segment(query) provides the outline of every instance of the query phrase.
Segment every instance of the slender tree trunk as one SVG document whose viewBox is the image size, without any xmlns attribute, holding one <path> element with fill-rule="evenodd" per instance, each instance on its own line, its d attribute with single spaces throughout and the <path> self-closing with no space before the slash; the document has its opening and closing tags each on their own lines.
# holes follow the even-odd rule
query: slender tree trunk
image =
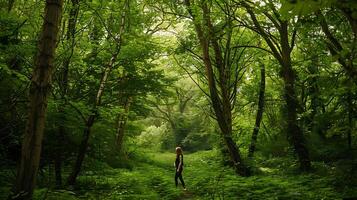
<svg viewBox="0 0 357 200">
<path fill-rule="evenodd" d="M 112 57 L 109 63 L 103 73 L 101 79 L 99 88 L 97 92 L 96 99 L 92 109 L 93 113 L 87 118 L 81 142 L 79 148 L 78 154 L 76 159 L 75 164 L 70 175 L 69 176 L 67 181 L 68 185 L 73 185 L 76 183 L 76 179 L 79 174 L 87 149 L 91 131 L 91 129 L 94 123 L 97 116 L 97 110 L 98 108 L 101 104 L 101 98 L 103 94 L 106 82 L 108 78 L 110 72 L 119 53 L 119 48 L 118 50 Z"/>
<path fill-rule="evenodd" d="M 60 125 L 58 128 L 58 132 L 56 137 L 57 139 L 57 143 L 55 149 L 55 160 L 54 158 L 55 175 L 56 187 L 59 188 L 62 186 L 62 162 L 63 158 L 62 151 L 65 149 L 63 148 L 65 141 L 64 143 L 65 137 L 65 129 L 64 125 Z M 60 108 L 59 113 L 60 111 L 61 115 L 64 115 L 64 109 Z M 64 123 L 64 121 L 59 122 L 62 123 Z"/>
<path fill-rule="evenodd" d="M 126 125 L 128 119 L 129 111 L 132 101 L 132 97 L 128 96 L 130 97 L 126 97 L 123 105 L 124 109 L 124 113 L 119 114 L 117 124 L 117 135 L 116 142 L 117 148 L 120 152 L 121 151 L 124 137 Z"/>
<path fill-rule="evenodd" d="M 88 143 L 90 135 L 91 127 L 93 126 L 95 118 L 96 118 L 96 114 L 93 114 L 89 116 L 87 120 L 85 129 L 84 130 L 81 142 L 79 146 L 79 150 L 77 158 L 75 164 L 71 173 L 67 181 L 68 185 L 73 185 L 76 183 L 76 179 L 81 169 L 82 164 L 85 156 L 88 145 Z"/>
<path fill-rule="evenodd" d="M 66 41 L 70 44 L 68 57 L 65 60 L 63 64 L 63 70 L 62 72 L 61 81 L 59 85 L 61 89 L 61 104 L 59 110 L 59 114 L 60 118 L 57 136 L 55 152 L 55 172 L 56 186 L 61 188 L 62 182 L 62 173 L 61 175 L 62 169 L 63 155 L 62 155 L 65 137 L 66 133 L 65 124 L 66 118 L 65 107 L 67 106 L 67 102 L 66 98 L 68 91 L 68 80 L 69 66 L 74 52 L 75 44 L 75 35 L 77 19 L 78 14 L 79 10 L 79 0 L 72 0 L 72 3 L 68 21 L 68 28 L 67 32 Z"/>
<path fill-rule="evenodd" d="M 256 148 L 256 144 L 258 135 L 260 129 L 260 125 L 263 115 L 264 110 L 264 106 L 265 86 L 265 68 L 264 64 L 261 64 L 261 77 L 260 88 L 258 104 L 258 109 L 257 113 L 256 118 L 254 129 L 252 134 L 251 143 L 249 147 L 249 150 L 248 157 L 253 157 Z"/>
<path fill-rule="evenodd" d="M 102 75 L 99 87 L 96 95 L 95 102 L 92 109 L 93 113 L 87 118 L 83 135 L 81 143 L 79 147 L 78 155 L 75 164 L 71 173 L 68 178 L 67 183 L 70 185 L 74 185 L 81 169 L 82 164 L 87 150 L 89 140 L 92 127 L 95 121 L 97 114 L 98 107 L 101 105 L 101 100 L 107 80 L 112 69 L 120 52 L 122 43 L 122 38 L 124 31 L 126 15 L 127 10 L 130 2 L 127 0 L 124 3 L 123 9 L 121 17 L 121 21 L 120 28 L 117 35 L 113 38 L 116 43 L 116 48 L 109 62 L 106 66 Z M 110 32 L 111 37 L 114 36 Z"/>
<path fill-rule="evenodd" d="M 31 199 L 35 185 L 40 158 L 43 135 L 45 124 L 45 117 L 47 109 L 47 100 L 49 91 L 51 87 L 51 83 L 53 68 L 53 64 L 59 27 L 62 12 L 63 0 L 47 0 L 45 7 L 44 23 L 43 23 L 41 35 L 38 47 L 38 52 L 35 58 L 35 68 L 32 76 L 29 95 L 29 108 L 27 124 L 22 145 L 22 149 L 20 165 L 18 169 L 15 187 L 14 188 L 14 196 L 10 197 L 12 199 Z"/>
</svg>

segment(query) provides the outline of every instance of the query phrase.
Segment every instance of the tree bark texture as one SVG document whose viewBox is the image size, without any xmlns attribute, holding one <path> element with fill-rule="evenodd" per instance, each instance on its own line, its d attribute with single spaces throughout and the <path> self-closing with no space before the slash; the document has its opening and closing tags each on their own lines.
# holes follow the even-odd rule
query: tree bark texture
<svg viewBox="0 0 357 200">
<path fill-rule="evenodd" d="M 38 52 L 35 58 L 35 67 L 32 76 L 29 94 L 29 104 L 28 117 L 22 145 L 21 159 L 19 169 L 18 167 L 16 182 L 14 189 L 14 196 L 10 197 L 13 199 L 31 199 L 35 186 L 37 173 L 39 165 L 42 143 L 47 107 L 47 100 L 51 85 L 52 73 L 54 68 L 53 64 L 58 34 L 62 11 L 63 1 L 61 0 L 46 0 L 44 21 L 38 46 Z"/>
<path fill-rule="evenodd" d="M 248 156 L 249 157 L 253 157 L 256 147 L 257 139 L 260 128 L 260 124 L 263 116 L 264 109 L 265 89 L 265 68 L 264 64 L 261 64 L 261 77 L 259 94 L 258 107 L 257 116 L 256 114 L 256 119 L 252 135 L 251 139 L 251 143 L 249 147 Z"/>
</svg>

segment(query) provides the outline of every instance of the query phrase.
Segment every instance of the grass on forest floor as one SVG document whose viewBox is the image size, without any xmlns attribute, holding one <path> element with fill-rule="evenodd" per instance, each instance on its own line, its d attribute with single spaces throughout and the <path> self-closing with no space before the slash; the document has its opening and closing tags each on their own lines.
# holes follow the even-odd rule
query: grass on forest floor
<svg viewBox="0 0 357 200">
<path fill-rule="evenodd" d="M 92 171 L 88 171 L 78 179 L 78 187 L 71 191 L 65 190 L 49 190 L 46 188 L 41 188 L 36 191 L 34 199 L 62 200 L 95 199 L 106 199 L 110 200 L 117 199 L 209 199 L 341 199 L 347 197 L 357 197 L 357 186 L 336 187 L 336 178 L 333 173 L 329 172 L 329 168 L 320 164 L 316 164 L 320 171 L 312 173 L 301 174 L 294 171 L 294 163 L 291 159 L 283 158 L 279 158 L 271 159 L 266 161 L 257 159 L 255 175 L 247 178 L 236 176 L 231 168 L 220 166 L 219 155 L 214 151 L 204 151 L 191 154 L 184 155 L 184 177 L 188 190 L 184 191 L 180 188 L 176 189 L 174 185 L 174 168 L 173 163 L 176 156 L 172 153 L 165 153 L 149 152 L 136 155 L 133 169 L 114 169 L 104 165 L 101 170 Z M 0 186 L 1 191 L 5 191 Z"/>
<path fill-rule="evenodd" d="M 312 173 L 299 173 L 295 171 L 296 167 L 291 159 L 281 158 L 277 158 L 266 161 L 260 160 L 257 166 L 259 166 L 255 171 L 255 175 L 247 178 L 236 176 L 231 168 L 221 166 L 219 160 L 219 155 L 211 150 L 206 152 L 200 152 L 189 155 L 185 155 L 185 163 L 184 176 L 188 189 L 195 195 L 195 199 L 341 199 L 345 197 L 357 197 L 357 186 L 353 188 L 346 187 L 338 191 L 334 186 L 335 178 L 332 174 L 328 174 L 318 172 Z M 167 154 L 162 155 L 151 153 L 149 157 L 161 166 L 169 159 Z M 322 171 L 329 171 L 328 167 L 319 165 L 318 168 Z"/>
</svg>

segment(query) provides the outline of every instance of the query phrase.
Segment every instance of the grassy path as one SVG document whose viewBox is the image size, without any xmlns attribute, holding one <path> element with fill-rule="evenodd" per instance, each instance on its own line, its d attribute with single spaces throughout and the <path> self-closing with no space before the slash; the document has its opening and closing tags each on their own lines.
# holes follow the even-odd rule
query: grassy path
<svg viewBox="0 0 357 200">
<path fill-rule="evenodd" d="M 200 152 L 184 156 L 185 164 L 184 172 L 183 176 L 188 189 L 187 193 L 181 193 L 180 199 L 336 199 L 353 198 L 357 199 L 357 186 L 347 185 L 349 177 L 340 177 L 334 169 L 321 163 L 314 163 L 314 166 L 317 170 L 313 173 L 305 174 L 297 173 L 294 161 L 289 158 L 276 158 L 268 160 L 258 160 L 256 164 L 255 172 L 255 176 L 244 178 L 235 175 L 232 169 L 226 167 L 222 167 L 219 163 L 219 157 L 216 152 L 209 151 L 205 152 Z M 161 166 L 168 169 L 173 169 L 174 154 L 166 153 L 149 153 L 147 155 L 152 165 L 157 166 Z M 169 173 L 169 179 L 171 178 Z"/>
<path fill-rule="evenodd" d="M 300 174 L 295 172 L 294 162 L 285 158 L 265 160 L 258 160 L 255 176 L 244 178 L 235 175 L 231 169 L 220 165 L 218 160 L 219 156 L 212 151 L 184 155 L 185 162 L 183 176 L 187 187 L 187 191 L 182 190 L 182 188 L 175 188 L 174 181 L 174 175 L 175 171 L 173 164 L 175 157 L 174 153 L 158 153 L 148 152 L 136 155 L 132 164 L 133 168 L 129 169 L 114 169 L 103 164 L 100 168 L 92 171 L 88 170 L 78 178 L 78 187 L 70 191 L 66 190 L 48 190 L 48 188 L 38 189 L 36 191 L 34 199 L 49 200 L 79 200 L 83 199 L 98 200 L 179 200 L 232 199 L 315 199 L 334 199 L 352 198 L 357 197 L 357 186 L 348 186 L 344 184 L 349 178 L 337 176 L 330 168 L 323 166 L 318 166 L 319 171 L 308 174 Z"/>
</svg>

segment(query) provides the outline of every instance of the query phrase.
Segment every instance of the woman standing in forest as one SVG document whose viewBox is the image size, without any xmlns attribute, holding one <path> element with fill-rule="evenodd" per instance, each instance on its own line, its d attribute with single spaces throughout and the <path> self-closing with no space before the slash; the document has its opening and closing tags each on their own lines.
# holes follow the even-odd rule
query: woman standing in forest
<svg viewBox="0 0 357 200">
<path fill-rule="evenodd" d="M 183 168 L 183 153 L 181 147 L 176 147 L 176 152 L 175 169 L 175 182 L 176 188 L 178 185 L 178 178 L 179 178 L 184 189 L 185 191 L 186 189 L 185 184 L 182 176 Z"/>
</svg>

